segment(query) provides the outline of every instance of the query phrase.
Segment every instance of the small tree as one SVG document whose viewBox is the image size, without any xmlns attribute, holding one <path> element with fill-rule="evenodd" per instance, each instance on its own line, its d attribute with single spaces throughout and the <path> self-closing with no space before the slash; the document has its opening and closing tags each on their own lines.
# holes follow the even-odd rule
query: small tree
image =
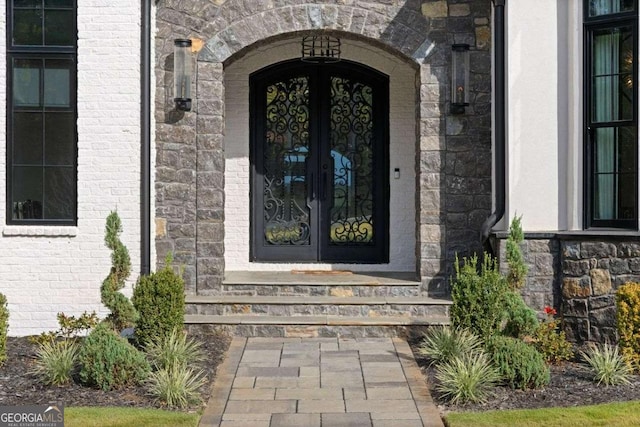
<svg viewBox="0 0 640 427">
<path fill-rule="evenodd" d="M 456 256 L 455 267 L 456 275 L 452 282 L 452 293 L 451 322 L 454 327 L 467 329 L 482 338 L 487 338 L 501 331 L 506 316 L 505 295 L 509 289 L 506 279 L 499 271 L 495 262 L 490 255 L 485 254 L 481 265 L 478 265 L 478 259 L 476 255 L 469 258 L 464 258 L 462 266 Z"/>
<path fill-rule="evenodd" d="M 520 245 L 524 240 L 524 236 L 521 225 L 521 217 L 515 216 L 510 225 L 508 237 L 506 243 L 506 259 L 509 267 L 509 271 L 507 275 L 507 279 L 509 284 L 512 289 L 519 289 L 524 285 L 528 270 L 528 268 L 524 260 Z"/>
<path fill-rule="evenodd" d="M 125 286 L 125 281 L 130 274 L 131 264 L 130 257 L 127 249 L 118 237 L 122 230 L 121 221 L 116 211 L 112 211 L 107 218 L 106 222 L 105 239 L 105 244 L 112 252 L 111 256 L 112 264 L 111 270 L 101 287 L 101 301 L 111 312 L 106 320 L 111 324 L 112 328 L 118 331 L 133 325 L 137 317 L 135 308 L 126 296 L 119 292 Z"/>
</svg>

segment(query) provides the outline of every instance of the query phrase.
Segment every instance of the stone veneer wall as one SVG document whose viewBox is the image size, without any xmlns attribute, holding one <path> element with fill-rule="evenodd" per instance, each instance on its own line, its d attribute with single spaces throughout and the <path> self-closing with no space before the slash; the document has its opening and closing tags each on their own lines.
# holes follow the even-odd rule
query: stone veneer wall
<svg viewBox="0 0 640 427">
<path fill-rule="evenodd" d="M 522 293 L 529 306 L 540 312 L 547 305 L 555 307 L 561 316 L 568 339 L 575 342 L 617 342 L 615 294 L 618 287 L 624 283 L 640 281 L 640 244 L 637 236 L 620 234 L 607 236 L 573 232 L 555 234 L 529 233 L 521 247 L 530 270 Z M 500 269 L 506 273 L 507 267 L 505 259 L 506 235 L 502 232 L 499 236 Z"/>
<path fill-rule="evenodd" d="M 416 136 L 417 204 L 419 210 L 416 214 L 418 272 L 423 282 L 423 293 L 438 294 L 448 293 L 447 281 L 455 252 L 464 255 L 480 249 L 479 229 L 491 209 L 491 107 L 490 0 L 384 0 L 364 2 L 333 0 L 306 2 L 298 0 L 255 1 L 241 0 L 160 0 L 157 5 L 156 24 L 156 104 L 155 108 L 157 157 L 156 182 L 156 242 L 157 258 L 161 264 L 167 252 L 173 252 L 176 263 L 184 266 L 187 293 L 218 294 L 224 273 L 224 158 L 222 145 L 224 130 L 224 65 L 253 46 L 293 34 L 302 34 L 320 30 L 334 32 L 341 37 L 352 37 L 375 44 L 415 62 L 418 70 L 416 85 L 419 95 L 416 106 L 417 122 Z M 199 49 L 193 93 L 193 111 L 184 113 L 175 111 L 172 99 L 172 53 L 174 38 L 190 38 L 203 42 L 193 44 Z M 468 43 L 471 47 L 470 105 L 464 115 L 453 116 L 448 113 L 451 47 L 452 43 Z"/>
</svg>

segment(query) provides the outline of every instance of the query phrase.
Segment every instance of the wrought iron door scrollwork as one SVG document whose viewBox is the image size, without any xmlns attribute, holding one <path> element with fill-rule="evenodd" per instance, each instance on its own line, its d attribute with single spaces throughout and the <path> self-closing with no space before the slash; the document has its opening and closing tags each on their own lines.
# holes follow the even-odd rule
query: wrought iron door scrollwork
<svg viewBox="0 0 640 427">
<path fill-rule="evenodd" d="M 278 82 L 266 88 L 266 133 L 264 141 L 264 169 L 263 173 L 264 185 L 264 240 L 267 245 L 308 245 L 310 241 L 310 217 L 309 208 L 306 204 L 306 160 L 309 155 L 309 96 L 308 77 L 297 77 L 284 81 Z"/>
</svg>

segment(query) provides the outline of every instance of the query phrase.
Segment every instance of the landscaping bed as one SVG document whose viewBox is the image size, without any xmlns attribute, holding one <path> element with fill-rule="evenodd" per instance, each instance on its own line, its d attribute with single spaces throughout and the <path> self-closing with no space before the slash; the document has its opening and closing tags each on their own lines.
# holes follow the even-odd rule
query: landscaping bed
<svg viewBox="0 0 640 427">
<path fill-rule="evenodd" d="M 551 379 L 548 385 L 539 389 L 519 390 L 504 386 L 495 387 L 492 396 L 484 403 L 468 403 L 456 405 L 449 404 L 436 389 L 435 368 L 429 365 L 429 361 L 416 351 L 417 341 L 412 341 L 411 345 L 417 362 L 424 374 L 429 386 L 434 401 L 442 413 L 452 412 L 515 409 L 529 409 L 549 407 L 569 407 L 614 402 L 640 400 L 640 376 L 635 375 L 630 378 L 630 384 L 606 387 L 595 383 L 592 379 L 593 375 L 588 366 L 582 363 L 574 362 L 565 362 L 556 366 L 551 366 Z"/>
<path fill-rule="evenodd" d="M 148 394 L 143 386 L 128 387 L 120 390 L 106 391 L 82 386 L 77 381 L 63 386 L 46 386 L 34 376 L 29 374 L 38 346 L 34 344 L 26 337 L 8 337 L 7 342 L 7 359 L 4 366 L 0 367 L 0 405 L 11 405 L 44 404 L 55 401 L 60 401 L 66 406 L 113 406 L 151 408 L 162 408 L 161 404 Z M 230 342 L 228 335 L 220 334 L 196 336 L 192 335 L 188 336 L 202 343 L 202 348 L 207 357 L 206 361 L 200 363 L 196 366 L 206 372 L 207 381 L 200 389 L 202 404 L 197 406 L 193 406 L 186 409 L 191 411 L 200 409 L 207 402 L 217 367 L 221 362 Z"/>
</svg>

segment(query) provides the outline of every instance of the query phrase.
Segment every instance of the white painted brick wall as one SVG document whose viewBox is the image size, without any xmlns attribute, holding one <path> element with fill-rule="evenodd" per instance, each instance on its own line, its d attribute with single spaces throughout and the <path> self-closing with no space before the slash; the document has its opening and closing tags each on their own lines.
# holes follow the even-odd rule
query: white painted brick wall
<svg viewBox="0 0 640 427">
<path fill-rule="evenodd" d="M 56 314 L 78 315 L 87 310 L 97 310 L 102 317 L 107 314 L 100 302 L 99 289 L 110 268 L 110 252 L 103 244 L 105 219 L 111 210 L 117 209 L 123 223 L 122 239 L 129 250 L 132 261 L 132 274 L 125 292 L 128 296 L 140 270 L 140 125 L 140 3 L 128 0 L 80 0 L 78 7 L 78 227 L 5 227 L 5 190 L 6 186 L 5 133 L 0 133 L 0 226 L 0 291 L 6 295 L 9 302 L 11 335 L 27 335 L 57 328 Z M 0 102 L 6 105 L 6 66 L 0 68 Z M 0 60 L 6 64 L 6 45 L 0 42 Z M 6 114 L 0 114 L 0 129 L 6 129 Z M 0 25 L 5 33 L 5 14 L 0 14 Z M 5 0 L 0 0 L 0 10 L 5 10 Z"/>
<path fill-rule="evenodd" d="M 350 269 L 356 271 L 416 271 L 415 246 L 415 184 L 416 108 L 415 69 L 390 54 L 360 42 L 342 39 L 342 57 L 368 65 L 390 76 L 390 263 L 377 265 L 249 263 L 250 233 L 249 222 L 250 216 L 249 132 L 248 105 L 249 95 L 248 90 L 249 74 L 268 65 L 285 60 L 299 57 L 299 39 L 274 43 L 258 48 L 227 67 L 225 71 L 226 98 L 225 103 L 226 114 L 225 131 L 225 264 L 227 270 L 260 270 L 283 271 L 293 269 Z M 393 179 L 393 168 L 401 168 L 401 179 Z"/>
</svg>

